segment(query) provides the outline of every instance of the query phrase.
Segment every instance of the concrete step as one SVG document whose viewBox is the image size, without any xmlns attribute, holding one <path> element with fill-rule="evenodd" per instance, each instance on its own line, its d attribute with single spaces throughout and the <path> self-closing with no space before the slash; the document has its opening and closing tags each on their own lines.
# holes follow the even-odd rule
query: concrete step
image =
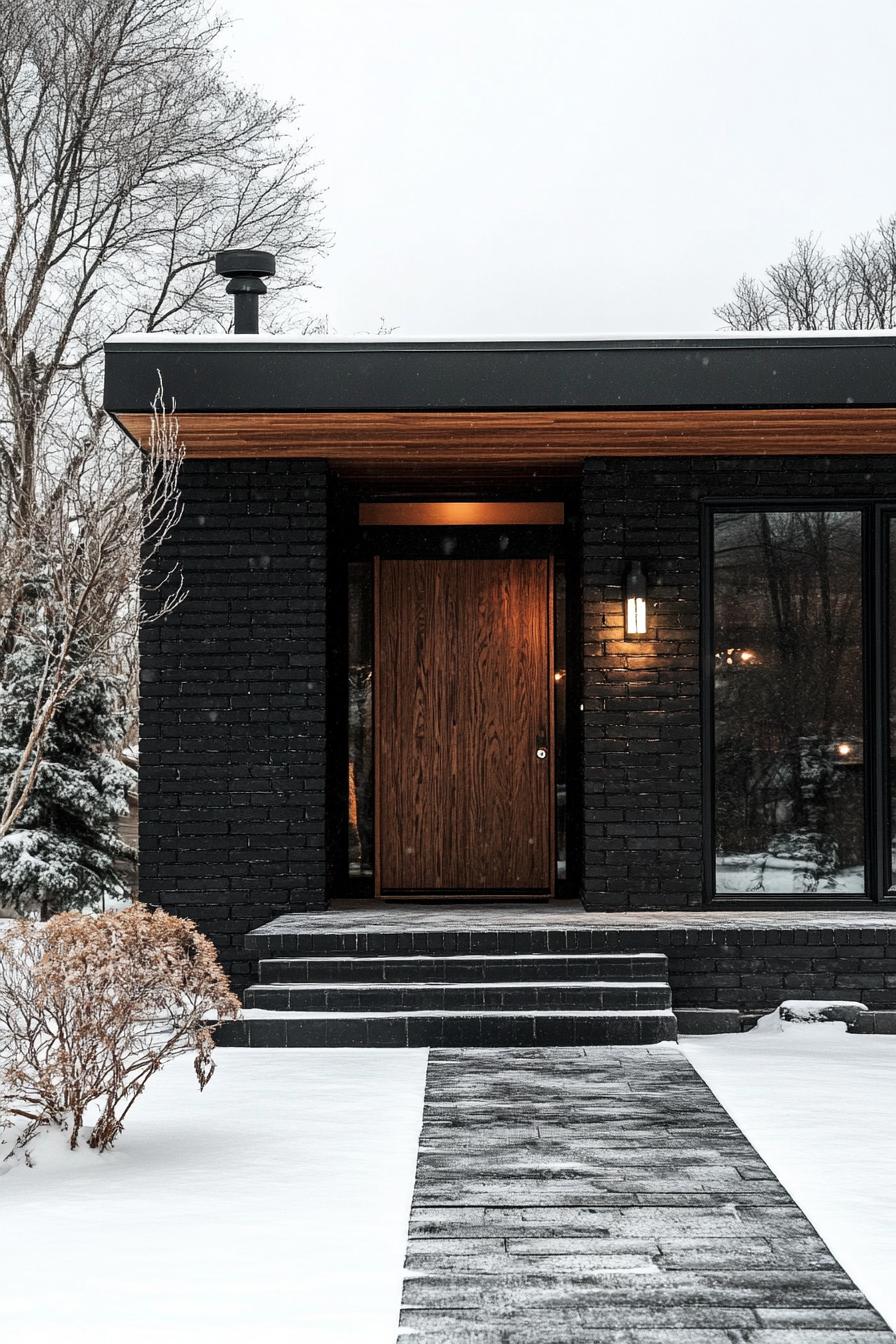
<svg viewBox="0 0 896 1344">
<path fill-rule="evenodd" d="M 259 981 L 264 984 L 337 982 L 354 984 L 380 982 L 388 984 L 399 982 L 457 983 L 509 981 L 637 981 L 666 982 L 668 977 L 666 957 L 662 954 L 646 953 L 632 955 L 529 953 L 503 955 L 469 954 L 437 957 L 414 955 L 396 956 L 380 955 L 359 957 L 329 956 L 264 958 L 259 963 Z"/>
<path fill-rule="evenodd" d="M 457 1010 L 526 1011 L 537 1009 L 621 1010 L 662 1009 L 671 1007 L 671 991 L 664 981 L 544 981 L 450 982 L 400 982 L 388 984 L 364 982 L 275 983 L 251 985 L 244 993 L 245 1007 L 279 1011 L 401 1012 L 406 1010 L 448 1012 Z"/>
<path fill-rule="evenodd" d="M 480 1046 L 646 1045 L 676 1040 L 676 1020 L 671 1010 L 615 1011 L 474 1011 L 382 1013 L 374 1012 L 294 1012 L 272 1013 L 248 1008 L 237 1021 L 220 1023 L 214 1032 L 219 1046 L 260 1048 Z"/>
</svg>

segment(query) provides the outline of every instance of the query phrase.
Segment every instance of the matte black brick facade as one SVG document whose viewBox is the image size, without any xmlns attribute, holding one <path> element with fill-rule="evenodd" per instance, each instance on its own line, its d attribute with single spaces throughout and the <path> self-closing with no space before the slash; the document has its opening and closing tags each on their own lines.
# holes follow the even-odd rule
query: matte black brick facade
<svg viewBox="0 0 896 1344">
<path fill-rule="evenodd" d="M 326 468 L 319 463 L 282 458 L 269 461 L 187 461 L 183 473 L 184 516 L 161 561 L 180 564 L 188 594 L 178 611 L 142 634 L 140 890 L 145 899 L 193 918 L 213 937 L 238 987 L 253 974 L 244 934 L 280 913 L 325 905 Z M 701 501 L 744 497 L 779 502 L 896 497 L 896 468 L 889 457 L 701 458 L 593 459 L 585 467 L 583 483 L 584 774 L 583 897 L 588 908 L 679 909 L 702 904 L 703 892 L 700 730 L 699 605 Z M 789 994 L 869 991 L 870 1007 L 892 1002 L 892 972 L 863 950 L 861 969 L 842 959 L 833 967 L 830 951 L 762 954 L 740 945 L 670 955 L 676 1003 L 691 1006 L 763 1006 Z M 640 645 L 622 638 L 621 580 L 627 559 L 641 559 L 649 579 L 649 639 Z"/>
<path fill-rule="evenodd" d="M 700 711 L 700 529 L 702 501 L 742 497 L 784 503 L 805 499 L 896 498 L 896 468 L 891 457 L 802 457 L 601 458 L 586 462 L 583 483 L 584 712 L 584 827 L 583 892 L 586 908 L 682 908 L 703 902 Z M 648 640 L 626 642 L 623 637 L 621 580 L 627 560 L 641 559 L 649 579 Z"/>
<path fill-rule="evenodd" d="M 180 565 L 188 596 L 166 620 L 145 629 L 141 639 L 141 738 L 140 885 L 143 899 L 195 920 L 213 938 L 236 985 L 245 984 L 253 967 L 242 943 L 246 932 L 278 913 L 324 906 L 326 502 L 326 470 L 320 463 L 288 459 L 267 461 L 186 461 L 182 473 L 183 517 L 160 562 Z"/>
<path fill-rule="evenodd" d="M 876 928 L 804 927 L 763 929 L 689 930 L 684 934 L 655 936 L 650 948 L 667 953 L 674 1008 L 733 1008 L 748 1016 L 768 1012 L 787 999 L 841 999 L 864 1002 L 871 1009 L 891 1009 L 896 1001 L 896 926 L 882 924 Z"/>
</svg>

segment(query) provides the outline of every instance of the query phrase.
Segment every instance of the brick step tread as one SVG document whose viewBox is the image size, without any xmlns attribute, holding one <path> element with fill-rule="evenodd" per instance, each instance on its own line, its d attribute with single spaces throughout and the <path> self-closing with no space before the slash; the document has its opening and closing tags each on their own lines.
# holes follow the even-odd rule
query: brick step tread
<svg viewBox="0 0 896 1344">
<path fill-rule="evenodd" d="M 364 963 L 386 960 L 428 961 L 445 960 L 464 962 L 497 961 L 512 960 L 516 962 L 535 963 L 548 960 L 584 960 L 614 963 L 631 962 L 636 964 L 666 962 L 666 954 L 659 952 L 607 952 L 554 950 L 542 952 L 469 952 L 461 953 L 425 952 L 379 952 L 369 954 L 345 952 L 324 953 L 317 949 L 314 953 L 292 954 L 264 957 L 264 961 L 322 961 L 345 960 Z"/>
<path fill-rule="evenodd" d="M 374 1007 L 401 1010 L 405 1007 L 482 1009 L 493 1008 L 508 1011 L 525 1011 L 531 1008 L 625 1008 L 635 1011 L 640 1008 L 665 1008 L 671 1005 L 671 989 L 665 981 L 625 981 L 579 980 L 575 981 L 482 981 L 464 982 L 436 981 L 350 982 L 336 981 L 256 984 L 248 987 L 243 998 L 247 1006 L 286 1009 L 329 1009 L 343 1007 L 366 1011 Z"/>
<path fill-rule="evenodd" d="M 334 980 L 353 982 L 443 980 L 529 980 L 543 977 L 555 980 L 607 978 L 641 982 L 667 979 L 667 961 L 663 954 L 610 955 L 593 953 L 540 954 L 473 954 L 434 956 L 407 955 L 362 957 L 330 956 L 264 958 L 259 961 L 259 980 L 264 983 L 274 983 Z"/>
<path fill-rule="evenodd" d="M 397 1012 L 371 1010 L 367 1011 L 339 1011 L 331 1013 L 318 1011 L 252 1009 L 246 1008 L 241 1011 L 239 1020 L 258 1020 L 274 1018 L 294 1019 L 321 1019 L 334 1017 L 353 1018 L 427 1016 L 452 1017 L 500 1018 L 509 1016 L 562 1017 L 653 1017 L 672 1016 L 670 1009 L 594 1009 L 528 1009 L 517 1012 L 500 1010 L 404 1010 Z"/>
<path fill-rule="evenodd" d="M 474 1047 L 478 1046 L 617 1045 L 646 1045 L 676 1040 L 676 1019 L 670 1010 L 645 1010 L 638 1012 L 593 1011 L 453 1012 L 358 1013 L 268 1012 L 248 1009 L 238 1021 L 218 1024 L 215 1035 L 221 1047 L 279 1048 L 358 1047 L 396 1048 L 435 1046 Z"/>
<path fill-rule="evenodd" d="M 338 931 L 321 929 L 269 934 L 256 929 L 246 934 L 245 947 L 257 956 L 307 955 L 339 953 L 358 956 L 407 952 L 436 954 L 467 953 L 492 953 L 504 947 L 521 952 L 570 953 L 591 951 L 609 954 L 636 954 L 642 950 L 650 952 L 658 940 L 657 929 L 641 928 L 559 927 L 551 923 L 532 928 L 509 927 L 497 922 L 491 929 L 469 929 L 456 925 L 433 929 L 415 927 L 412 922 L 406 927 Z"/>
</svg>

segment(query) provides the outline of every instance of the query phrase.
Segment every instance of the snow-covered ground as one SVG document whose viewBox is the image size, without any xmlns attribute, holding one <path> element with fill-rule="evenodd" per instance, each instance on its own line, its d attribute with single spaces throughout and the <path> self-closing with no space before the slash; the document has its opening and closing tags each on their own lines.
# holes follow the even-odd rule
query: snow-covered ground
<svg viewBox="0 0 896 1344">
<path fill-rule="evenodd" d="M 70 1155 L 56 1135 L 43 1135 L 34 1148 L 35 1165 L 0 1168 L 0 1225 L 4 1231 L 0 1339 L 83 1344 L 233 1343 L 256 1338 L 316 1344 L 394 1344 L 426 1073 L 426 1050 L 230 1050 L 218 1051 L 218 1072 L 201 1095 L 187 1060 L 178 1060 L 151 1082 L 115 1148 L 101 1157 L 85 1149 Z"/>
<path fill-rule="evenodd" d="M 786 1024 L 783 1029 L 765 1018 L 756 1030 L 742 1034 L 683 1038 L 682 1049 L 716 1096 L 808 1217 L 842 1265 L 892 1327 L 896 1321 L 896 1036 L 847 1036 L 845 1024 Z"/>
<path fill-rule="evenodd" d="M 200 1095 L 187 1060 L 177 1061 L 151 1083 L 115 1149 L 101 1157 L 84 1148 L 70 1155 L 58 1135 L 43 1136 L 34 1148 L 36 1167 L 0 1167 L 0 1225 L 4 1230 L 0 1339 L 77 1344 L 147 1344 L 161 1340 L 230 1344 L 257 1336 L 305 1344 L 394 1344 L 425 1082 L 426 1050 L 258 1050 L 219 1050 L 219 1072 Z M 842 1024 L 788 1025 L 783 1029 L 683 1040 L 683 1050 L 870 1300 L 896 1327 L 896 1037 L 848 1036 Z"/>
</svg>

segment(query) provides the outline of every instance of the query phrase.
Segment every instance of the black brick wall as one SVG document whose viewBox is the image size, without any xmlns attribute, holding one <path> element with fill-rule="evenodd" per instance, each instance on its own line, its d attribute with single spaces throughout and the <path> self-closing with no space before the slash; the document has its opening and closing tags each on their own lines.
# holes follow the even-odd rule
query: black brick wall
<svg viewBox="0 0 896 1344">
<path fill-rule="evenodd" d="M 697 929 L 654 936 L 655 949 L 667 953 L 674 1008 L 733 1008 L 750 1015 L 771 1011 L 786 999 L 842 999 L 864 1002 L 869 1009 L 891 1009 L 896 1001 L 896 927 L 882 923 L 879 927 L 816 927 L 720 929 Z"/>
<path fill-rule="evenodd" d="M 700 507 L 703 500 L 743 497 L 795 502 L 800 499 L 883 498 L 896 496 L 896 467 L 891 457 L 605 458 L 587 461 L 583 477 L 584 725 L 584 825 L 583 896 L 587 908 L 680 908 L 700 904 L 704 898 L 702 852 L 699 635 Z M 622 639 L 621 582 L 627 560 L 641 559 L 649 579 L 648 638 L 642 642 Z"/>
<path fill-rule="evenodd" d="M 266 461 L 186 461 L 182 474 L 183 518 L 161 557 L 161 565 L 180 564 L 187 595 L 180 608 L 141 635 L 141 709 L 140 888 L 143 899 L 195 920 L 214 940 L 237 987 L 245 983 L 253 969 L 242 943 L 247 930 L 282 912 L 324 906 L 326 498 L 326 470 L 320 463 L 285 459 Z"/>
</svg>

